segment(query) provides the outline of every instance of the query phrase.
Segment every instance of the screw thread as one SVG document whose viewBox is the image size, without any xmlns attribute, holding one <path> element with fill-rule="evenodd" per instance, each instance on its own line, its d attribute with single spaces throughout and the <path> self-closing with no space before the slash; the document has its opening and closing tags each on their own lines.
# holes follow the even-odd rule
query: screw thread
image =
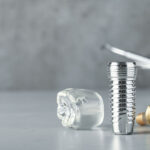
<svg viewBox="0 0 150 150">
<path fill-rule="evenodd" d="M 113 129 L 116 134 L 131 134 L 133 130 L 134 123 L 135 117 L 135 97 L 136 93 L 135 89 L 136 89 L 135 83 L 136 77 L 136 70 L 135 63 L 129 62 L 113 62 L 109 64 L 109 69 L 110 87 L 110 91 L 111 107 L 112 117 Z"/>
</svg>

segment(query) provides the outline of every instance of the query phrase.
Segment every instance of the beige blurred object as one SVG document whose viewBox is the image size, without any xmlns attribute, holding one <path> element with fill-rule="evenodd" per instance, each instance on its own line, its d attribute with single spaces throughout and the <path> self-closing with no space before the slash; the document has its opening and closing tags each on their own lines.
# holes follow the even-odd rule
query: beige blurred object
<svg viewBox="0 0 150 150">
<path fill-rule="evenodd" d="M 139 113 L 136 117 L 136 121 L 139 125 L 143 126 L 144 125 L 150 125 L 150 105 L 149 105 L 146 110 L 146 112 Z"/>
</svg>

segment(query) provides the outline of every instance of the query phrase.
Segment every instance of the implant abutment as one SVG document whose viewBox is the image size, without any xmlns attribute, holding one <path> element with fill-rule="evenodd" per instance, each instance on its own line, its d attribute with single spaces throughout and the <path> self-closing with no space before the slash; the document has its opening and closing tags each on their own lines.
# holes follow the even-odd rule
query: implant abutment
<svg viewBox="0 0 150 150">
<path fill-rule="evenodd" d="M 150 105 L 149 105 L 146 110 L 145 112 L 140 113 L 136 116 L 136 120 L 137 124 L 138 124 L 142 126 L 146 125 L 150 125 Z"/>
</svg>

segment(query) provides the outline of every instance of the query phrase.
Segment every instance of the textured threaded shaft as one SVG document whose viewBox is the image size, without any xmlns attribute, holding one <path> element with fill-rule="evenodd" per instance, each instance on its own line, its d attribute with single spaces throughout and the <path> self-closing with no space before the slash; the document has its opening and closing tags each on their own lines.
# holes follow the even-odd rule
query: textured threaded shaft
<svg viewBox="0 0 150 150">
<path fill-rule="evenodd" d="M 136 85 L 135 87 L 136 75 L 136 64 L 133 62 L 111 62 L 113 63 L 109 63 L 109 69 L 110 87 L 111 85 L 110 93 L 111 105 L 112 117 L 113 129 L 115 134 L 131 134 L 133 131 L 134 122 L 135 118 L 135 93 Z"/>
</svg>

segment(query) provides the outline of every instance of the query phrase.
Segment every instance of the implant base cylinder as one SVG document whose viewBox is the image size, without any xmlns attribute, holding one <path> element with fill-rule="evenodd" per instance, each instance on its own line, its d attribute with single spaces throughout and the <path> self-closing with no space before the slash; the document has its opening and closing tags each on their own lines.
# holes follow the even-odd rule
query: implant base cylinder
<svg viewBox="0 0 150 150">
<path fill-rule="evenodd" d="M 133 62 L 111 62 L 113 63 L 109 63 L 109 69 L 110 87 L 111 87 L 110 91 L 111 107 L 112 115 L 112 119 L 113 129 L 115 134 L 132 134 L 134 125 L 135 115 L 135 92 L 136 86 L 135 88 L 136 72 L 136 64 Z"/>
</svg>

